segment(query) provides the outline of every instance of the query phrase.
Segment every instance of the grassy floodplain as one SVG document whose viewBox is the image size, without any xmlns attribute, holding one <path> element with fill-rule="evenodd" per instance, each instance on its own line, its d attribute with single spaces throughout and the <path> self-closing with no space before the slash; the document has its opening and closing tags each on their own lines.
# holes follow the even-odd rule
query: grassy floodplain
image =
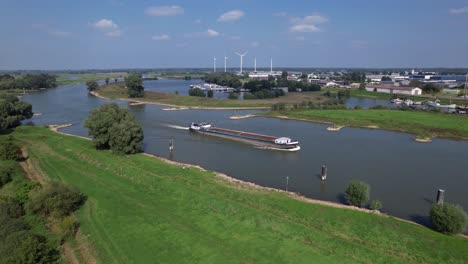
<svg viewBox="0 0 468 264">
<path fill-rule="evenodd" d="M 57 77 L 57 84 L 60 85 L 67 85 L 80 83 L 84 83 L 88 81 L 95 81 L 104 80 L 108 77 L 112 83 L 116 77 L 117 78 L 128 76 L 126 72 L 114 72 L 112 73 L 94 73 L 72 74 L 58 74 Z"/>
<path fill-rule="evenodd" d="M 205 108 L 253 108 L 251 109 L 260 108 L 270 109 L 273 104 L 282 102 L 288 104 L 298 103 L 304 101 L 323 101 L 327 99 L 319 92 L 287 93 L 287 95 L 271 99 L 249 100 L 229 100 L 212 98 L 189 96 L 157 92 L 145 91 L 144 97 L 131 99 L 132 101 L 139 102 L 143 102 L 163 104 L 182 107 Z M 100 86 L 97 91 L 101 96 L 112 99 L 128 99 L 127 91 L 125 88 L 123 83 L 112 84 Z"/>
<path fill-rule="evenodd" d="M 142 154 L 127 156 L 118 156 L 106 151 L 96 151 L 88 140 L 56 133 L 44 128 L 34 127 L 19 127 L 13 134 L 29 154 L 29 159 L 40 176 L 48 180 L 60 180 L 76 186 L 89 198 L 80 211 L 81 231 L 93 244 L 99 263 L 330 263 L 466 263 L 468 259 L 468 239 L 456 236 L 444 236 L 425 227 L 391 218 L 358 211 L 315 204 L 296 199 L 285 193 L 259 188 L 221 178 L 214 173 L 187 166 L 173 164 Z"/>
<path fill-rule="evenodd" d="M 319 122 L 331 123 L 340 126 L 365 127 L 376 127 L 382 129 L 411 133 L 417 135 L 419 138 L 438 137 L 468 140 L 468 117 L 459 115 L 419 111 L 383 110 L 353 110 L 349 109 L 331 110 L 294 110 L 270 113 L 271 116 L 282 116 Z"/>
</svg>

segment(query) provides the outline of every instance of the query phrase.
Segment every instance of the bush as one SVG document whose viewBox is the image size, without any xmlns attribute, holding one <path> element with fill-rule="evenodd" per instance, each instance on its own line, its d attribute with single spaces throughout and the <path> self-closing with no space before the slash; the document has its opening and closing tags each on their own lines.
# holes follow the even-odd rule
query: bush
<svg viewBox="0 0 468 264">
<path fill-rule="evenodd" d="M 30 200 L 27 205 L 32 212 L 41 214 L 47 216 L 51 215 L 55 217 L 61 217 L 66 216 L 78 209 L 85 201 L 85 196 L 75 187 L 70 186 L 60 182 L 52 182 L 39 189 L 30 193 Z"/>
<path fill-rule="evenodd" d="M 33 115 L 32 109 L 32 105 L 23 101 L 20 101 L 16 96 L 8 94 L 0 94 L 0 130 L 4 129 L 8 129 L 16 127 L 20 125 L 22 120 L 31 118 Z"/>
<path fill-rule="evenodd" d="M 214 94 L 213 90 L 208 90 L 207 92 L 207 96 L 208 98 L 212 98 Z"/>
<path fill-rule="evenodd" d="M 16 200 L 10 197 L 0 197 L 0 217 L 5 218 L 3 217 L 14 218 L 19 218 L 24 215 L 24 211 L 22 205 Z"/>
<path fill-rule="evenodd" d="M 88 128 L 88 134 L 93 136 L 93 144 L 99 149 L 110 149 L 118 153 L 128 154 L 140 152 L 143 139 L 143 132 L 140 124 L 135 119 L 133 114 L 129 113 L 127 109 L 121 108 L 114 103 L 102 105 L 100 108 L 92 110 L 85 123 L 85 127 Z"/>
<path fill-rule="evenodd" d="M 376 199 L 377 200 L 373 200 L 370 205 L 370 208 L 373 210 L 380 210 L 382 208 L 382 204 L 381 201 Z"/>
<path fill-rule="evenodd" d="M 19 148 L 15 145 L 15 140 L 13 136 L 9 135 L 10 136 L 2 137 L 0 139 L 0 160 L 17 160 L 21 157 Z"/>
<path fill-rule="evenodd" d="M 14 171 L 16 163 L 11 161 L 0 161 L 0 188 L 7 183 L 11 181 Z"/>
<path fill-rule="evenodd" d="M 372 110 L 380 110 L 389 109 L 388 107 L 381 105 L 375 105 L 377 106 L 373 106 L 368 109 Z"/>
<path fill-rule="evenodd" d="M 64 218 L 60 223 L 60 228 L 63 233 L 65 237 L 74 237 L 79 228 L 80 224 L 78 218 L 72 215 L 64 217 Z"/>
<path fill-rule="evenodd" d="M 363 108 L 359 105 L 357 105 L 353 108 L 356 110 L 360 110 Z"/>
<path fill-rule="evenodd" d="M 284 103 L 277 103 L 272 105 L 272 110 L 275 111 L 281 111 L 286 109 L 286 104 Z"/>
<path fill-rule="evenodd" d="M 189 96 L 204 97 L 205 97 L 205 93 L 202 89 L 198 88 L 190 88 L 188 94 L 189 92 Z"/>
<path fill-rule="evenodd" d="M 19 263 L 23 264 L 32 263 L 36 264 L 47 263 L 56 263 L 59 258 L 59 252 L 48 245 L 45 237 L 33 234 L 33 233 L 27 230 L 17 232 L 13 233 L 6 237 L 4 241 L 0 245 L 0 252 L 2 263 L 12 263 L 10 264 Z"/>
<path fill-rule="evenodd" d="M 238 94 L 233 92 L 230 92 L 228 96 L 228 100 L 229 99 L 233 100 L 238 99 Z"/>
<path fill-rule="evenodd" d="M 465 230 L 467 223 L 467 215 L 461 206 L 446 203 L 444 204 L 433 204 L 431 208 L 430 215 L 430 219 L 433 227 L 436 231 L 447 234 L 455 234 L 463 232 Z"/>
<path fill-rule="evenodd" d="M 369 200 L 370 189 L 369 185 L 363 182 L 359 181 L 353 180 L 348 187 L 345 192 L 346 199 L 347 199 L 349 204 L 355 206 L 361 207 L 361 205 Z"/>
<path fill-rule="evenodd" d="M 86 84 L 87 88 L 89 92 L 94 91 L 98 88 L 98 83 L 95 81 L 87 81 Z M 108 77 L 107 80 L 106 78 L 107 82 L 106 85 L 108 82 Z"/>
</svg>

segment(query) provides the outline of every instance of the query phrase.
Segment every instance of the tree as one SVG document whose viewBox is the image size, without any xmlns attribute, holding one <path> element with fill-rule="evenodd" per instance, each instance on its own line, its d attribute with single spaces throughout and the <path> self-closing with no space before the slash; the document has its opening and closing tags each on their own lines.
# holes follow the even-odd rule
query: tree
<svg viewBox="0 0 468 264">
<path fill-rule="evenodd" d="M 0 129 L 7 129 L 16 127 L 20 125 L 22 120 L 31 118 L 33 115 L 32 108 L 31 104 L 21 101 L 15 96 L 11 95 L 4 94 L 0 94 Z"/>
<path fill-rule="evenodd" d="M 388 76 L 383 76 L 381 79 L 381 81 L 392 81 L 392 78 Z"/>
<path fill-rule="evenodd" d="M 47 184 L 43 187 L 37 190 L 34 190 L 30 195 L 30 199 L 27 205 L 30 210 L 35 213 L 39 213 L 45 216 L 50 216 L 61 217 L 69 215 L 80 207 L 85 202 L 85 196 L 80 192 L 78 188 L 71 186 L 61 182 L 52 182 Z"/>
<path fill-rule="evenodd" d="M 346 199 L 347 199 L 350 205 L 361 207 L 363 203 L 367 202 L 369 199 L 370 188 L 369 185 L 363 182 L 359 181 L 353 180 L 348 187 L 345 192 Z"/>
<path fill-rule="evenodd" d="M 87 81 L 86 84 L 87 88 L 89 92 L 94 91 L 98 88 L 98 83 L 95 81 Z"/>
<path fill-rule="evenodd" d="M 282 79 L 287 79 L 288 75 L 288 72 L 287 71 L 282 71 L 281 78 Z"/>
<path fill-rule="evenodd" d="M 117 83 L 118 81 L 118 79 L 116 77 L 114 80 L 114 83 Z"/>
<path fill-rule="evenodd" d="M 360 83 L 359 88 L 359 90 L 366 90 L 365 87 L 366 89 L 366 84 L 364 83 Z"/>
<path fill-rule="evenodd" d="M 128 97 L 130 98 L 143 97 L 144 95 L 144 89 L 141 77 L 139 74 L 133 73 L 134 74 L 129 74 L 125 79 L 126 84 L 128 91 Z"/>
<path fill-rule="evenodd" d="M 56 263 L 60 256 L 58 251 L 49 246 L 45 237 L 34 234 L 28 230 L 22 230 L 24 231 L 15 232 L 7 236 L 0 244 L 0 254 L 2 257 L 2 263 L 20 264 L 37 264 Z"/>
<path fill-rule="evenodd" d="M 433 227 L 436 231 L 447 234 L 455 234 L 463 232 L 465 230 L 467 223 L 467 215 L 461 206 L 446 203 L 444 204 L 433 204 L 430 211 L 430 219 Z"/>
<path fill-rule="evenodd" d="M 424 84 L 421 81 L 413 79 L 413 80 L 410 81 L 409 85 L 410 87 L 414 87 L 423 88 Z"/>
<path fill-rule="evenodd" d="M 208 98 L 212 98 L 214 94 L 213 90 L 208 90 L 207 95 Z"/>
<path fill-rule="evenodd" d="M 109 84 L 109 79 L 110 81 L 109 77 L 106 77 L 105 80 L 106 85 Z"/>
<path fill-rule="evenodd" d="M 99 149 L 110 149 L 115 152 L 127 154 L 140 152 L 143 139 L 143 132 L 140 124 L 135 119 L 134 115 L 128 112 L 128 110 L 120 107 L 114 103 L 102 105 L 100 108 L 92 110 L 85 122 L 85 127 L 88 128 L 88 134 L 93 136 L 93 144 Z"/>
<path fill-rule="evenodd" d="M 424 85 L 422 89 L 425 93 L 437 93 L 441 91 L 441 87 L 435 85 L 435 84 L 430 83 L 425 85 Z"/>
<path fill-rule="evenodd" d="M 19 148 L 15 145 L 15 140 L 13 136 L 9 135 L 8 136 L 0 137 L 0 160 L 18 160 L 21 156 Z"/>
</svg>

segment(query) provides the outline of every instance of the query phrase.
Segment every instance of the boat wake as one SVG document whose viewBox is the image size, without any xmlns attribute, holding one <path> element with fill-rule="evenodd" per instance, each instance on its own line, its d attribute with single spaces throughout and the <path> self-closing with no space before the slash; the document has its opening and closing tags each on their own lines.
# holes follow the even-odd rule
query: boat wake
<svg viewBox="0 0 468 264">
<path fill-rule="evenodd" d="M 189 130 L 189 127 L 185 127 L 176 125 L 167 124 L 163 124 L 163 126 L 176 129 L 183 130 Z"/>
<path fill-rule="evenodd" d="M 293 148 L 287 149 L 276 148 L 267 146 L 254 146 L 254 148 L 261 149 L 272 150 L 279 151 L 292 152 L 299 151 L 301 149 L 300 146 L 297 146 Z"/>
</svg>

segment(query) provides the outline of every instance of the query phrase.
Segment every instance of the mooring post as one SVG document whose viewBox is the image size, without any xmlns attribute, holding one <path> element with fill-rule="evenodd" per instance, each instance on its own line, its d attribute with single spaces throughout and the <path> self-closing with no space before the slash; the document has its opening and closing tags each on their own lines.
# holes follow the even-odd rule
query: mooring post
<svg viewBox="0 0 468 264">
<path fill-rule="evenodd" d="M 325 181 L 327 177 L 327 168 L 324 164 L 322 167 L 321 175 L 322 181 Z"/>
<path fill-rule="evenodd" d="M 173 151 L 174 147 L 173 140 L 172 138 L 169 142 L 169 150 L 172 151 Z"/>
<path fill-rule="evenodd" d="M 437 192 L 437 196 L 436 201 L 437 204 L 443 204 L 444 202 L 444 198 L 445 190 L 441 189 L 440 188 Z"/>
<path fill-rule="evenodd" d="M 289 183 L 289 176 L 287 176 L 286 179 L 287 186 L 286 187 L 286 191 L 288 191 Z"/>
</svg>

